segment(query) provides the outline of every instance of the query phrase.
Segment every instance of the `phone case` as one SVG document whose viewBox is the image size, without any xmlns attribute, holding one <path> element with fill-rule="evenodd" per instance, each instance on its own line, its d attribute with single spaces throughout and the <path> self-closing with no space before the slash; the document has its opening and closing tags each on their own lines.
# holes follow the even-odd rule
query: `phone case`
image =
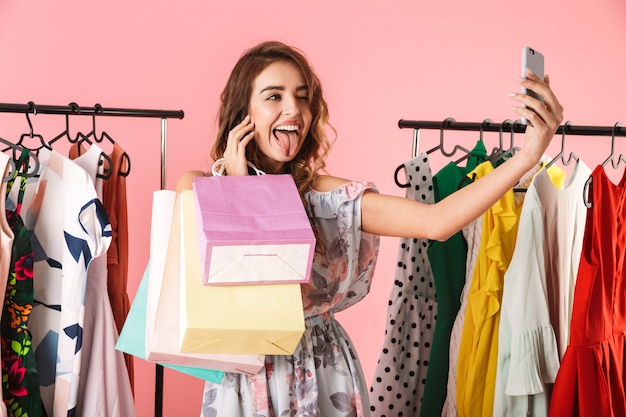
<svg viewBox="0 0 626 417">
<path fill-rule="evenodd" d="M 526 68 L 530 68 L 542 81 L 544 78 L 544 57 L 542 53 L 533 48 L 527 46 L 522 49 L 522 66 L 521 71 L 522 77 L 526 77 Z M 522 86 L 522 93 L 527 94 L 543 102 L 543 98 L 532 90 L 528 90 Z M 522 119 L 522 123 L 526 123 L 526 119 Z"/>
</svg>

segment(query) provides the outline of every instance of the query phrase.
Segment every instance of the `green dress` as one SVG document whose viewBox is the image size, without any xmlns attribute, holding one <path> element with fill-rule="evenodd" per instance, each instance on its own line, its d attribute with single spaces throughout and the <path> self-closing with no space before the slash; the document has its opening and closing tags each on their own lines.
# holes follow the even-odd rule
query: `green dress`
<svg viewBox="0 0 626 417">
<path fill-rule="evenodd" d="M 434 280 L 437 299 L 437 323 L 435 329 L 423 397 L 420 412 L 421 417 L 440 416 L 446 398 L 449 363 L 449 344 L 452 328 L 461 303 L 461 293 L 465 283 L 467 250 L 467 243 L 461 230 L 443 242 L 431 241 L 428 247 L 427 252 Z M 435 203 L 439 201 L 470 182 L 465 177 L 478 165 L 488 159 L 483 141 L 478 141 L 467 160 L 466 166 L 462 167 L 453 162 L 446 165 L 433 177 Z"/>
<path fill-rule="evenodd" d="M 20 177 L 20 188 L 15 210 L 6 210 L 6 214 L 9 225 L 14 234 L 11 260 L 8 279 L 4 300 L 2 316 L 0 323 L 2 348 L 2 379 L 3 397 L 9 417 L 38 417 L 43 415 L 35 357 L 31 342 L 31 335 L 27 325 L 32 308 L 34 294 L 33 271 L 33 252 L 30 239 L 30 234 L 24 225 L 20 213 L 26 182 L 26 177 Z M 27 154 L 22 154 L 22 159 L 15 165 L 26 167 Z M 7 184 L 7 196 L 15 180 L 15 175 Z"/>
</svg>

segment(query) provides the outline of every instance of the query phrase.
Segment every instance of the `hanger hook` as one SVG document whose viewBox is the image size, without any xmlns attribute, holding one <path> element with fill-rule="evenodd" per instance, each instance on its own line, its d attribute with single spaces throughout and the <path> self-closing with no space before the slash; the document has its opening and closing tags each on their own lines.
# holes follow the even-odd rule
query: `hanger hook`
<svg viewBox="0 0 626 417">
<path fill-rule="evenodd" d="M 442 154 L 448 157 L 451 157 L 454 153 L 454 151 L 450 153 L 446 152 L 443 145 L 444 141 L 444 131 L 445 129 L 450 123 L 455 122 L 455 118 L 447 117 L 442 123 L 440 129 L 440 150 Z"/>
<path fill-rule="evenodd" d="M 103 112 L 101 104 L 97 103 L 96 103 L 94 107 L 94 113 L 92 116 L 92 124 L 93 130 L 94 140 L 99 143 L 103 141 L 103 135 L 101 135 L 99 139 L 96 130 L 96 115 L 98 114 L 102 114 Z"/>
<path fill-rule="evenodd" d="M 494 121 L 491 119 L 487 118 L 482 121 L 479 132 L 479 137 L 480 141 L 483 141 L 483 137 L 484 129 L 490 125 Z"/>
<path fill-rule="evenodd" d="M 35 104 L 32 100 L 28 102 L 29 107 L 29 111 L 26 112 L 26 117 L 29 127 L 30 131 L 29 135 L 32 139 L 34 136 L 34 132 L 32 123 L 28 114 L 32 111 L 35 116 L 37 113 L 37 109 Z"/>
<path fill-rule="evenodd" d="M 607 165 L 605 164 L 610 161 L 613 168 L 617 168 L 619 165 L 619 163 L 621 156 L 618 159 L 617 164 L 614 160 L 613 155 L 614 157 L 615 136 L 617 128 L 621 128 L 621 126 L 620 122 L 616 122 L 613 127 L 612 131 L 611 140 L 611 152 L 607 159 L 602 163 L 602 167 L 603 166 Z"/>
<path fill-rule="evenodd" d="M 510 119 L 506 119 L 501 123 L 499 131 L 499 148 L 500 150 L 504 150 L 503 141 L 503 133 L 505 126 L 509 125 L 510 123 L 512 126 L 513 121 Z"/>
</svg>

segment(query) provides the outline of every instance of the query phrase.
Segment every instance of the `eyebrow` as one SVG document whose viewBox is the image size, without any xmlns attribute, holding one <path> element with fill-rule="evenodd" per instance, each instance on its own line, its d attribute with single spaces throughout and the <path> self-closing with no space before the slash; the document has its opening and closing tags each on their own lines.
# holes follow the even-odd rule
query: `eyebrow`
<svg viewBox="0 0 626 417">
<path fill-rule="evenodd" d="M 285 91 L 287 89 L 283 86 L 268 86 L 264 88 L 259 92 L 262 93 L 268 91 L 277 90 L 281 91 Z M 308 91 L 308 87 L 305 85 L 303 85 L 296 88 L 296 91 Z"/>
</svg>

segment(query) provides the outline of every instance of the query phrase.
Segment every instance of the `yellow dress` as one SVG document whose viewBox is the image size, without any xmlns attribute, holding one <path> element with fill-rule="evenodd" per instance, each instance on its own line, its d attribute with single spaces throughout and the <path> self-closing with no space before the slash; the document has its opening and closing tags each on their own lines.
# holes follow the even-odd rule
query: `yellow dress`
<svg viewBox="0 0 626 417">
<path fill-rule="evenodd" d="M 517 233 L 517 227 L 523 199 L 517 199 L 512 188 L 483 215 L 482 236 L 468 297 L 467 309 L 459 349 L 457 377 L 457 405 L 459 417 L 492 417 L 496 377 L 497 363 L 498 334 L 504 277 L 513 254 Z M 477 167 L 472 174 L 479 179 L 494 169 L 490 162 L 485 162 Z M 564 178 L 564 172 L 551 169 L 557 167 L 553 166 L 549 168 L 549 175 Z"/>
</svg>

